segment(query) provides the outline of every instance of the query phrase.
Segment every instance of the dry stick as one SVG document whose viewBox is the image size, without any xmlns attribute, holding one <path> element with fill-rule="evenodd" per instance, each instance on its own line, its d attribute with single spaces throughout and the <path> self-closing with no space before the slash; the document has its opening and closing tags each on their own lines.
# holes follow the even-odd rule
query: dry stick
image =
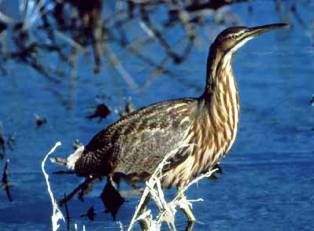
<svg viewBox="0 0 314 231">
<path fill-rule="evenodd" d="M 48 192 L 49 194 L 52 205 L 52 215 L 51 219 L 52 225 L 52 229 L 53 231 L 57 231 L 60 225 L 59 223 L 58 225 L 59 220 L 61 220 L 65 223 L 65 219 L 62 213 L 59 208 L 57 203 L 52 192 L 49 180 L 49 175 L 46 173 L 45 168 L 45 164 L 48 158 L 56 149 L 58 147 L 61 145 L 61 142 L 57 142 L 53 148 L 47 153 L 41 164 L 42 173 L 43 173 L 46 183 Z"/>
<path fill-rule="evenodd" d="M 130 75 L 126 70 L 121 63 L 118 58 L 108 45 L 105 45 L 104 43 L 104 49 L 110 62 L 118 72 L 124 80 L 129 86 L 132 90 L 136 90 L 138 89 L 138 85 L 136 83 Z"/>
<path fill-rule="evenodd" d="M 183 26 L 188 36 L 189 40 L 189 41 L 182 55 L 182 59 L 186 59 L 191 52 L 191 51 L 193 47 L 195 38 L 197 37 L 196 34 L 196 33 L 191 23 L 190 22 L 190 15 L 184 10 L 180 9 L 179 14 L 179 19 Z"/>
<path fill-rule="evenodd" d="M 141 92 L 145 91 L 159 75 L 163 72 L 164 66 L 167 62 L 169 59 L 169 58 L 167 55 L 166 57 L 162 59 L 158 67 L 154 68 L 154 69 L 148 78 L 146 79 L 141 88 Z"/>
<path fill-rule="evenodd" d="M 23 20 L 23 28 L 24 30 L 29 29 L 34 25 L 35 21 L 40 18 L 48 12 L 48 11 L 47 7 L 44 7 L 44 3 L 45 4 L 42 0 L 36 0 L 38 1 L 34 4 L 27 4 L 24 10 L 24 12 L 21 11 L 20 14 L 25 16 Z"/>
<path fill-rule="evenodd" d="M 203 179 L 203 178 L 207 178 L 209 177 L 218 170 L 216 167 L 215 169 L 211 169 L 206 173 L 202 174 L 194 179 L 187 185 L 181 190 L 179 190 L 183 193 L 190 187 L 194 184 Z"/>
<path fill-rule="evenodd" d="M 56 36 L 60 38 L 61 39 L 66 42 L 73 47 L 74 47 L 78 50 L 82 51 L 83 53 L 87 52 L 87 49 L 83 46 L 77 42 L 73 39 L 69 37 L 64 33 L 60 31 L 56 30 L 54 32 Z"/>
<path fill-rule="evenodd" d="M 145 25 L 146 30 L 149 31 L 149 35 L 155 38 L 165 50 L 166 54 L 170 56 L 175 63 L 179 63 L 182 61 L 180 56 L 173 51 L 168 43 L 164 38 L 161 33 L 153 24 L 150 20 L 148 12 L 146 11 L 144 7 L 141 7 L 142 19 L 142 25 Z"/>
<path fill-rule="evenodd" d="M 175 208 L 172 208 L 170 205 L 172 204 L 167 203 L 164 197 L 164 194 L 162 188 L 161 183 L 159 178 L 156 178 L 156 182 L 158 194 L 160 199 L 163 206 L 162 213 L 160 213 L 158 220 L 157 218 L 157 223 L 161 223 L 163 220 L 166 221 L 170 230 L 176 230 L 175 223 Z"/>
<path fill-rule="evenodd" d="M 131 231 L 136 221 L 143 220 L 148 224 L 152 225 L 156 228 L 160 227 L 161 222 L 165 221 L 167 223 L 170 230 L 176 230 L 175 223 L 175 219 L 176 207 L 184 208 L 185 207 L 192 207 L 191 202 L 204 201 L 200 198 L 195 200 L 187 200 L 185 196 L 182 196 L 186 190 L 194 184 L 203 179 L 211 176 L 218 169 L 211 169 L 206 173 L 199 176 L 194 179 L 188 184 L 183 188 L 179 190 L 175 198 L 167 203 L 165 199 L 160 180 L 162 177 L 162 169 L 166 163 L 166 161 L 177 151 L 175 150 L 168 154 L 158 166 L 150 179 L 146 183 L 146 187 L 130 223 L 127 231 Z M 158 208 L 160 212 L 159 213 L 156 220 L 152 220 L 152 215 L 150 210 L 140 213 L 144 204 L 146 199 L 150 195 Z M 154 230 L 151 227 L 150 230 Z"/>
<path fill-rule="evenodd" d="M 167 71 L 165 67 L 164 67 L 169 60 L 170 57 L 166 55 L 154 69 L 148 78 L 144 83 L 142 87 L 141 86 L 141 91 L 143 91 L 147 89 L 151 84 L 160 74 L 168 72 Z M 184 57 L 186 57 L 192 48 L 193 46 L 193 42 L 189 37 L 189 43 L 184 52 L 183 58 Z M 195 89 L 200 87 L 191 86 L 191 84 L 190 83 L 186 83 L 185 85 Z M 186 39 L 186 36 L 185 38 L 182 39 Z M 182 83 L 181 80 L 180 83 Z"/>
<path fill-rule="evenodd" d="M 124 231 L 123 225 L 121 221 L 117 221 L 118 226 L 119 224 L 120 231 Z"/>
<path fill-rule="evenodd" d="M 197 90 L 201 89 L 197 85 L 190 83 L 178 77 L 173 73 L 169 70 L 167 70 L 164 66 L 170 57 L 171 56 L 167 56 L 158 64 L 156 63 L 148 57 L 144 56 L 146 55 L 141 54 L 137 47 L 139 45 L 133 43 L 133 44 L 126 47 L 127 50 L 143 61 L 154 67 L 155 69 L 151 75 L 151 77 L 145 82 L 143 87 L 142 88 L 143 91 L 148 86 L 150 82 L 158 76 L 158 74 L 163 73 L 167 75 L 168 75 L 175 80 L 180 82 L 182 85 L 182 83 L 187 86 L 196 90 Z M 189 36 L 189 42 L 186 47 L 183 53 L 182 57 L 185 59 L 190 52 L 193 46 L 193 41 L 192 36 Z M 146 25 L 142 23 L 140 24 L 145 32 L 150 36 L 152 35 L 152 32 L 145 26 Z M 149 38 L 150 39 L 146 39 L 143 41 L 138 44 L 150 42 L 153 41 Z"/>
<path fill-rule="evenodd" d="M 140 26 L 143 30 L 148 36 L 148 38 L 142 39 L 139 41 L 134 42 L 126 47 L 126 49 L 137 57 L 151 66 L 153 66 L 155 69 L 151 75 L 157 77 L 157 73 L 163 73 L 167 75 L 182 84 L 190 88 L 192 88 L 198 91 L 200 90 L 200 87 L 192 83 L 187 82 L 185 79 L 179 78 L 176 74 L 169 70 L 164 67 L 165 63 L 172 57 L 168 55 L 159 63 L 156 63 L 155 61 L 141 53 L 140 50 L 141 47 L 148 43 L 154 42 L 156 39 L 154 33 L 147 25 L 142 19 L 139 23 Z M 188 38 L 188 43 L 183 51 L 182 58 L 186 59 L 188 55 L 189 55 L 194 44 L 195 38 L 196 38 L 196 34 L 190 22 L 185 22 L 182 19 L 182 23 L 187 33 L 186 37 L 182 38 L 184 39 Z M 159 33 L 165 34 L 168 28 L 164 28 L 165 29 Z M 187 21 L 186 17 L 180 16 L 180 19 L 184 17 L 185 21 Z M 145 82 L 143 88 L 145 88 Z M 152 78 L 153 79 L 156 77 Z"/>
<path fill-rule="evenodd" d="M 214 173 L 217 171 L 217 167 L 216 169 L 211 169 L 206 173 L 202 174 L 194 179 L 190 182 L 184 188 L 180 189 L 176 196 L 170 203 L 172 203 L 180 206 L 190 204 L 189 202 L 203 201 L 201 200 L 204 200 L 200 198 L 195 200 L 188 200 L 184 197 L 180 196 L 182 195 L 194 184 L 198 182 L 204 178 L 208 178 L 209 177 Z"/>
<path fill-rule="evenodd" d="M 204 201 L 200 198 L 195 200 L 187 200 L 185 196 L 182 196 L 185 191 L 194 184 L 204 178 L 209 177 L 218 169 L 215 169 L 201 175 L 193 180 L 181 190 L 179 190 L 175 198 L 169 202 L 168 203 L 165 201 L 159 179 L 157 178 L 156 177 L 157 185 L 157 189 L 159 192 L 160 198 L 163 202 L 164 207 L 161 209 L 158 209 L 161 211 L 157 220 L 157 223 L 161 223 L 162 221 L 166 221 L 170 230 L 176 230 L 174 222 L 176 210 L 176 207 L 179 206 L 180 208 L 191 207 L 192 207 L 191 201 L 192 202 Z"/>
<path fill-rule="evenodd" d="M 147 197 L 150 193 L 150 189 L 154 187 L 156 183 L 156 179 L 160 179 L 156 176 L 161 175 L 162 171 L 163 168 L 169 158 L 176 153 L 179 148 L 182 148 L 190 145 L 182 145 L 167 154 L 161 163 L 159 164 L 150 178 L 146 183 L 147 187 L 145 187 L 144 191 L 136 209 L 130 223 L 128 228 L 127 231 L 131 231 L 135 223 L 138 219 L 139 217 L 139 213 Z"/>
<path fill-rule="evenodd" d="M 172 79 L 185 86 L 193 89 L 197 91 L 201 91 L 201 88 L 197 85 L 191 82 L 189 82 L 185 79 L 178 76 L 173 72 L 172 71 L 167 69 L 160 64 L 156 63 L 151 59 L 142 54 L 138 49 L 138 48 L 132 46 L 128 46 L 127 49 L 130 52 L 135 56 L 148 64 L 160 70 L 160 72 L 166 75 Z"/>
<path fill-rule="evenodd" d="M 154 180 L 155 175 L 157 175 L 162 167 L 163 167 L 164 161 L 169 155 L 167 155 L 164 159 L 157 167 L 155 171 L 152 175 L 152 177 L 146 182 L 147 188 L 146 186 L 140 200 L 132 218 L 128 228 L 127 231 L 131 231 L 135 223 L 139 218 L 140 217 L 139 213 L 141 210 L 144 203 L 150 192 L 150 185 L 149 187 L 151 181 L 155 181 Z M 168 153 L 171 154 L 173 153 Z"/>
<path fill-rule="evenodd" d="M 132 218 L 128 228 L 127 231 L 131 231 L 136 221 L 137 221 L 139 217 L 139 213 L 142 208 L 143 203 L 145 202 L 146 198 L 149 194 L 149 189 L 150 188 L 146 187 L 139 202 L 134 214 Z"/>
<path fill-rule="evenodd" d="M 1 11 L 0 12 L 0 21 L 6 24 L 14 24 L 16 21 L 12 18 L 5 14 Z"/>
<path fill-rule="evenodd" d="M 179 2 L 181 1 L 176 1 L 176 3 L 171 2 L 166 4 L 170 9 L 174 9 L 174 8 L 178 9 L 179 13 L 179 18 L 178 16 L 179 21 L 183 26 L 189 38 L 189 42 L 184 50 L 182 55 L 180 55 L 174 52 L 169 45 L 162 35 L 164 33 L 156 29 L 151 21 L 148 13 L 142 5 L 141 12 L 142 16 L 141 18 L 142 20 L 140 25 L 141 25 L 144 30 L 149 36 L 154 38 L 159 42 L 162 47 L 164 47 L 166 52 L 174 61 L 179 63 L 184 61 L 190 53 L 193 46 L 194 40 L 196 38 L 196 34 L 190 22 L 189 23 L 190 18 L 189 14 L 184 9 L 183 3 Z"/>
</svg>

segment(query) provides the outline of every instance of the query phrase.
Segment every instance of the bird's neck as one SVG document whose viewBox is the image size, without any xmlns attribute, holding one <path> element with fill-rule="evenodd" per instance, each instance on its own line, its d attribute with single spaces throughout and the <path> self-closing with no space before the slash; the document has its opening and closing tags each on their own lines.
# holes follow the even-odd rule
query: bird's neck
<svg viewBox="0 0 314 231">
<path fill-rule="evenodd" d="M 220 154 L 225 153 L 229 150 L 235 139 L 237 131 L 239 118 L 239 100 L 237 86 L 231 66 L 232 58 L 232 53 L 226 54 L 214 50 L 210 52 L 208 59 L 207 74 L 207 78 L 205 90 L 201 98 L 202 115 L 207 114 L 203 117 L 207 121 L 210 126 L 210 131 L 213 131 L 208 136 L 215 133 L 214 138 L 216 144 L 217 150 Z"/>
<path fill-rule="evenodd" d="M 226 53 L 222 52 L 218 49 L 211 47 L 209 53 L 207 62 L 206 83 L 205 89 L 203 94 L 201 97 L 206 103 L 208 105 L 213 105 L 213 101 L 218 97 L 222 97 L 228 94 L 233 95 L 230 97 L 238 97 L 236 81 L 234 77 L 231 64 L 233 55 L 231 52 Z"/>
<path fill-rule="evenodd" d="M 239 115 L 239 99 L 237 85 L 236 81 L 234 77 L 231 65 L 232 59 L 232 52 L 226 53 L 221 52 L 216 49 L 211 49 L 208 57 L 207 70 L 207 77 L 206 86 L 203 94 L 201 100 L 206 110 L 204 110 L 210 114 L 207 115 L 217 117 L 216 122 L 216 127 L 223 127 L 225 121 L 228 122 L 230 127 L 236 127 L 238 123 Z"/>
</svg>

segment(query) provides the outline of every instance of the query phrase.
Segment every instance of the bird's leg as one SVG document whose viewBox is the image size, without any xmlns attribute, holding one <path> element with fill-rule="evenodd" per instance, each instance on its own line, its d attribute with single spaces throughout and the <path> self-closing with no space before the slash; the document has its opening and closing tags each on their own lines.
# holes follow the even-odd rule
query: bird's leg
<svg viewBox="0 0 314 231">
<path fill-rule="evenodd" d="M 193 227 L 195 223 L 193 222 L 188 222 L 186 227 L 185 230 L 186 231 L 193 231 Z"/>
<path fill-rule="evenodd" d="M 195 223 L 196 221 L 196 219 L 192 212 L 191 207 L 184 194 L 184 192 L 179 189 L 179 200 L 183 202 L 181 203 L 180 207 L 187 218 L 189 223 Z"/>
<path fill-rule="evenodd" d="M 141 219 L 140 221 L 139 219 L 139 223 L 142 231 L 148 231 L 149 229 L 149 223 L 145 220 Z"/>
<path fill-rule="evenodd" d="M 88 187 L 88 185 L 92 184 L 98 179 L 94 177 L 91 178 L 85 178 L 85 181 L 78 186 L 70 193 L 66 195 L 66 197 L 58 201 L 58 204 L 61 206 L 65 205 L 63 204 L 65 203 L 72 199 L 74 195 L 75 195 L 81 191 L 83 189 L 87 187 Z"/>
<path fill-rule="evenodd" d="M 140 219 L 139 221 L 140 225 L 142 231 L 146 231 L 150 229 L 149 228 L 150 225 L 148 221 L 144 219 Z M 147 195 L 142 205 L 141 206 L 141 210 L 140 208 L 139 214 L 143 214 L 147 209 L 147 205 L 150 199 L 150 195 Z"/>
<path fill-rule="evenodd" d="M 212 168 L 213 170 L 216 169 L 218 170 L 216 172 L 222 175 L 223 173 L 223 169 L 219 163 L 216 163 Z"/>
<path fill-rule="evenodd" d="M 221 175 L 223 174 L 223 170 L 221 166 L 220 167 L 219 163 L 215 163 L 217 164 L 213 165 L 213 167 L 211 167 L 211 170 L 215 170 L 216 171 L 207 178 L 210 180 L 217 180 L 218 178 L 216 174 L 217 172 L 220 176 Z M 208 169 L 207 171 L 209 171 Z"/>
</svg>

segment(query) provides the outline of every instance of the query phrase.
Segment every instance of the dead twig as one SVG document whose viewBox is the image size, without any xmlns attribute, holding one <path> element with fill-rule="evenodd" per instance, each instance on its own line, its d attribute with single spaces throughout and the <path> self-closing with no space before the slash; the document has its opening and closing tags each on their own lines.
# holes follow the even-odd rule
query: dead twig
<svg viewBox="0 0 314 231">
<path fill-rule="evenodd" d="M 167 154 L 161 163 L 157 167 L 155 171 L 147 182 L 144 190 L 140 200 L 137 206 L 127 230 L 130 231 L 134 228 L 135 223 L 138 221 L 145 225 L 145 229 L 150 230 L 160 230 L 162 222 L 166 222 L 170 230 L 174 231 L 176 230 L 175 221 L 175 216 L 178 208 L 183 209 L 187 207 L 191 208 L 193 202 L 203 201 L 201 198 L 194 200 L 187 200 L 184 194 L 190 187 L 198 182 L 203 179 L 211 176 L 217 169 L 211 169 L 207 172 L 197 177 L 190 182 L 183 188 L 179 189 L 176 196 L 170 201 L 166 201 L 162 188 L 161 180 L 164 176 L 162 171 L 167 162 L 171 157 L 177 150 L 177 149 L 172 152 Z M 147 202 L 151 198 L 154 202 L 159 212 L 154 218 L 150 209 L 145 209 Z"/>
</svg>

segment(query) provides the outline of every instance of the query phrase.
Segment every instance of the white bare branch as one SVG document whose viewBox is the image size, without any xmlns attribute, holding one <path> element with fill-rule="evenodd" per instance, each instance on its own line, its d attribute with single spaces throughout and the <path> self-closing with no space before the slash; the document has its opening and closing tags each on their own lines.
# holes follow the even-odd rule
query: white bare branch
<svg viewBox="0 0 314 231">
<path fill-rule="evenodd" d="M 202 201 L 204 200 L 201 198 L 192 200 L 188 200 L 184 195 L 184 194 L 190 187 L 198 182 L 204 178 L 210 177 L 218 169 L 212 169 L 205 173 L 197 177 L 190 182 L 185 187 L 178 190 L 177 194 L 171 201 L 167 202 L 162 189 L 161 180 L 163 176 L 162 171 L 163 168 L 167 163 L 171 156 L 175 154 L 178 149 L 176 149 L 166 155 L 162 162 L 158 166 L 155 171 L 147 182 L 144 191 L 140 200 L 137 206 L 127 231 L 131 231 L 134 227 L 135 223 L 139 221 L 146 224 L 148 231 L 152 230 L 156 231 L 160 230 L 162 222 L 166 222 L 168 226 L 169 230 L 176 231 L 175 222 L 175 216 L 178 208 L 183 209 L 187 208 L 192 209 L 192 203 Z M 159 211 L 157 215 L 154 218 L 150 209 L 142 209 L 146 206 L 148 198 L 150 197 L 157 207 Z"/>
<path fill-rule="evenodd" d="M 52 205 L 52 215 L 51 219 L 52 223 L 52 229 L 53 231 L 57 231 L 60 226 L 59 222 L 61 219 L 64 223 L 65 221 L 65 219 L 61 211 L 58 206 L 57 202 L 54 197 L 54 195 L 51 188 L 49 180 L 49 176 L 45 170 L 45 164 L 49 155 L 50 155 L 55 152 L 56 148 L 60 146 L 61 144 L 61 142 L 57 142 L 51 150 L 47 153 L 45 157 L 41 163 L 41 167 L 43 175 L 44 175 L 48 191 Z"/>
</svg>

